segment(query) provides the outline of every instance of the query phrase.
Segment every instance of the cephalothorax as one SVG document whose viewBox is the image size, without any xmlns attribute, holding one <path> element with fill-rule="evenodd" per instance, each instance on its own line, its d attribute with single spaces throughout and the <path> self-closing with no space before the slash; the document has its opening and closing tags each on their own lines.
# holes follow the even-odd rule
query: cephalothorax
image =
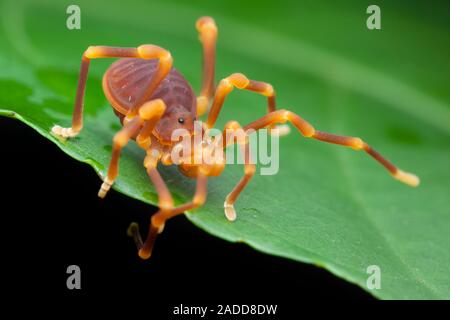
<svg viewBox="0 0 450 320">
<path fill-rule="evenodd" d="M 192 135 L 194 131 L 194 121 L 209 110 L 207 119 L 204 125 L 206 129 L 214 126 L 227 95 L 235 88 L 253 91 L 267 97 L 268 113 L 242 128 L 236 121 L 227 122 L 223 131 L 271 129 L 278 123 L 291 122 L 303 136 L 365 151 L 388 170 L 394 178 L 415 187 L 420 183 L 418 177 L 399 169 L 359 138 L 336 135 L 319 131 L 298 115 L 285 109 L 276 110 L 275 91 L 270 84 L 249 79 L 241 73 L 233 74 L 221 80 L 216 88 L 214 80 L 217 28 L 213 19 L 209 17 L 202 17 L 196 23 L 203 49 L 203 79 L 200 95 L 196 96 L 186 79 L 174 68 L 171 54 L 163 48 L 153 45 L 142 45 L 136 48 L 126 48 L 102 46 L 91 46 L 83 54 L 71 128 L 63 128 L 57 125 L 52 128 L 52 133 L 66 138 L 75 136 L 82 130 L 83 101 L 90 60 L 97 58 L 119 58 L 106 72 L 103 79 L 103 89 L 107 98 L 124 127 L 113 137 L 113 148 L 111 161 L 99 193 L 99 197 L 104 197 L 118 175 L 118 163 L 121 150 L 132 138 L 142 148 L 146 150 L 144 165 L 151 180 L 157 190 L 159 211 L 151 217 L 150 226 L 146 240 L 142 241 L 137 224 L 130 224 L 129 233 L 137 244 L 139 256 L 144 259 L 150 258 L 156 235 L 162 231 L 166 220 L 174 216 L 202 205 L 206 199 L 208 177 L 220 175 L 226 163 L 220 159 L 212 163 L 178 163 L 181 173 L 197 180 L 195 195 L 191 201 L 175 207 L 171 194 L 157 169 L 157 164 L 172 165 L 171 152 L 177 142 L 172 140 L 172 133 L 177 129 L 185 129 Z M 255 165 L 249 161 L 249 148 L 246 138 L 234 141 L 239 144 L 245 156 L 244 175 L 225 199 L 224 208 L 226 217 L 230 220 L 237 218 L 234 203 L 241 192 L 255 173 Z"/>
</svg>

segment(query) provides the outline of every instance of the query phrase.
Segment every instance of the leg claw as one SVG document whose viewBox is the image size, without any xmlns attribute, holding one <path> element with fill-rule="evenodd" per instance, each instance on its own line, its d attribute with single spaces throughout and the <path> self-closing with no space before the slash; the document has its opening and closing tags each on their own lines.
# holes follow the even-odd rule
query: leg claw
<svg viewBox="0 0 450 320">
<path fill-rule="evenodd" d="M 54 125 L 56 126 L 53 126 L 51 132 L 56 135 L 65 138 L 70 138 L 74 137 L 79 133 L 75 131 L 74 132 L 72 128 L 64 128 L 58 125 Z"/>
<path fill-rule="evenodd" d="M 112 181 L 107 178 L 106 178 L 102 184 L 100 189 L 98 193 L 98 195 L 100 198 L 104 198 L 114 182 L 115 181 Z"/>
<path fill-rule="evenodd" d="M 224 209 L 226 218 L 230 221 L 232 221 L 236 220 L 236 212 L 234 208 L 234 205 L 229 203 L 226 200 L 224 203 Z"/>
</svg>

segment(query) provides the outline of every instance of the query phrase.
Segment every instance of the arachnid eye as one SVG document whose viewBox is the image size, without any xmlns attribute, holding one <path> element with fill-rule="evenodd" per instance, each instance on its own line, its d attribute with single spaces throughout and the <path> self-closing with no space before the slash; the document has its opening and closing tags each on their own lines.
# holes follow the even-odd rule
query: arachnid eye
<svg viewBox="0 0 450 320">
<path fill-rule="evenodd" d="M 178 118 L 178 122 L 181 124 L 183 124 L 185 121 L 183 117 L 179 117 L 181 118 Z"/>
</svg>

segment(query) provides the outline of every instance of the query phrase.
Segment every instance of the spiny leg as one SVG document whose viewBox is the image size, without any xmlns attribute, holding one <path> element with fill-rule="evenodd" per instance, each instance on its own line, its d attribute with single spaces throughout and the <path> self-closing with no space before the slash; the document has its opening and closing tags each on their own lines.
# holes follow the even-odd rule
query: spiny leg
<svg viewBox="0 0 450 320">
<path fill-rule="evenodd" d="M 204 114 L 207 110 L 210 100 L 214 93 L 215 62 L 216 58 L 217 27 L 214 20 L 210 17 L 200 17 L 196 23 L 196 27 L 199 33 L 199 37 L 203 47 L 203 76 L 201 92 L 197 100 L 197 115 L 200 116 Z"/>
<path fill-rule="evenodd" d="M 142 134 L 146 134 L 148 129 L 148 124 L 154 123 L 160 119 L 166 108 L 164 103 L 161 99 L 157 99 L 148 102 L 143 105 L 139 111 L 139 115 L 131 119 L 127 118 L 124 119 L 124 127 L 113 137 L 113 149 L 110 163 L 107 174 L 101 187 L 98 193 L 99 198 L 104 198 L 112 185 L 118 174 L 119 166 L 119 160 L 121 151 L 135 134 L 140 130 L 137 140 L 139 141 L 138 137 L 142 137 Z M 144 136 L 141 143 L 150 144 L 149 137 Z"/>
<path fill-rule="evenodd" d="M 162 231 L 166 221 L 171 218 L 188 210 L 190 210 L 202 205 L 206 201 L 207 187 L 207 176 L 200 170 L 197 179 L 196 191 L 192 201 L 176 207 L 172 207 L 168 206 L 164 207 L 160 207 L 159 211 L 151 217 L 151 219 L 148 234 L 144 243 L 140 234 L 138 225 L 134 223 L 131 224 L 128 230 L 128 234 L 132 237 L 137 245 L 138 251 L 138 255 L 143 259 L 150 259 L 157 234 Z M 153 176 L 152 181 L 158 183 L 160 189 L 167 188 L 155 167 L 152 171 Z M 161 190 L 158 190 L 158 185 L 156 184 L 159 196 Z M 164 187 L 161 187 L 163 183 Z"/>
<path fill-rule="evenodd" d="M 267 97 L 267 105 L 268 113 L 275 111 L 276 107 L 275 92 L 272 85 L 266 83 L 248 79 L 246 76 L 240 73 L 235 73 L 220 81 L 219 85 L 217 86 L 212 106 L 207 118 L 206 125 L 209 128 L 213 127 L 216 121 L 227 96 L 234 88 L 243 89 L 255 92 Z M 274 131 L 272 132 L 281 135 L 287 134 L 289 131 L 289 126 L 283 126 L 276 129 L 279 131 Z"/>
<path fill-rule="evenodd" d="M 256 167 L 255 163 L 251 163 L 251 157 L 247 134 L 241 127 L 238 122 L 234 121 L 230 121 L 225 125 L 223 138 L 224 136 L 227 145 L 237 142 L 241 150 L 242 154 L 244 158 L 244 175 L 241 179 L 229 194 L 228 194 L 224 203 L 224 207 L 225 215 L 229 221 L 234 221 L 236 218 L 236 212 L 234 208 L 234 203 L 242 191 L 246 186 L 255 173 Z"/>
<path fill-rule="evenodd" d="M 420 182 L 419 178 L 416 175 L 402 171 L 388 160 L 382 156 L 365 142 L 359 138 L 355 137 L 341 136 L 323 132 L 316 130 L 312 125 L 296 114 L 290 111 L 282 109 L 272 112 L 249 124 L 244 127 L 246 131 L 250 129 L 258 130 L 267 127 L 276 123 L 284 123 L 289 120 L 300 132 L 303 136 L 334 144 L 350 147 L 356 150 L 363 150 L 367 153 L 387 169 L 393 177 L 402 182 L 411 186 L 418 186 Z"/>
<path fill-rule="evenodd" d="M 52 132 L 57 135 L 64 137 L 74 137 L 80 132 L 83 126 L 83 119 L 84 97 L 88 72 L 91 59 L 102 58 L 131 58 L 154 59 L 159 59 L 158 68 L 143 96 L 138 99 L 134 107 L 129 112 L 129 116 L 137 115 L 137 111 L 142 104 L 149 99 L 154 90 L 171 69 L 173 60 L 169 52 L 163 48 L 153 45 L 143 45 L 136 48 L 127 48 L 103 46 L 91 46 L 83 53 L 77 90 L 74 110 L 72 118 L 72 125 L 69 129 L 56 125 L 52 128 Z"/>
</svg>

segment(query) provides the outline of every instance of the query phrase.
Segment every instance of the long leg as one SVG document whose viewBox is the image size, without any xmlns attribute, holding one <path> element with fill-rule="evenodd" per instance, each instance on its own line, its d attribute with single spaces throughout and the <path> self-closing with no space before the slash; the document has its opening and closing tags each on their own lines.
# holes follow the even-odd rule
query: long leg
<svg viewBox="0 0 450 320">
<path fill-rule="evenodd" d="M 234 208 L 234 203 L 242 191 L 246 186 L 254 174 L 256 169 L 256 165 L 251 162 L 251 158 L 250 151 L 247 134 L 245 132 L 241 127 L 237 121 L 231 121 L 226 124 L 224 128 L 224 132 L 223 136 L 226 136 L 226 140 L 227 145 L 232 143 L 237 142 L 240 147 L 242 154 L 244 158 L 244 175 L 241 179 L 233 189 L 227 196 L 224 203 L 224 207 L 225 215 L 229 221 L 234 221 L 236 218 L 236 212 Z"/>
<path fill-rule="evenodd" d="M 161 151 L 154 149 L 147 149 L 147 155 L 144 160 L 144 165 L 147 171 L 148 175 L 156 189 L 158 196 L 158 205 L 160 210 L 171 210 L 173 207 L 173 199 L 169 190 L 167 186 L 159 173 L 157 169 L 157 165 L 161 158 Z M 137 223 L 131 223 L 129 227 L 127 232 L 129 236 L 133 237 L 135 243 L 138 249 L 138 253 L 141 257 L 141 249 L 145 246 L 139 231 L 139 227 Z M 156 237 L 157 233 L 162 232 L 164 226 L 160 226 L 154 228 L 150 227 L 149 234 L 149 238 L 152 234 L 152 240 L 148 240 L 145 242 L 151 242 L 151 248 L 153 247 L 153 243 Z M 152 253 L 148 254 L 148 258 Z"/>
<path fill-rule="evenodd" d="M 148 100 L 155 89 L 171 69 L 173 60 L 170 53 L 166 50 L 160 47 L 153 45 L 143 45 L 136 48 L 127 48 L 103 46 L 91 46 L 83 53 L 77 90 L 75 101 L 75 105 L 72 120 L 72 125 L 69 129 L 56 125 L 52 128 L 52 132 L 57 135 L 64 137 L 74 137 L 80 132 L 83 126 L 83 111 L 85 90 L 88 72 L 91 59 L 102 58 L 131 58 L 154 59 L 159 59 L 158 68 L 143 96 L 138 99 L 136 103 L 127 116 L 131 117 L 137 114 L 138 109 L 144 102 Z"/>
<path fill-rule="evenodd" d="M 212 106 L 207 118 L 206 125 L 209 128 L 213 127 L 216 121 L 227 96 L 234 88 L 243 89 L 255 92 L 267 97 L 267 108 L 269 113 L 275 111 L 276 108 L 275 93 L 273 86 L 267 83 L 253 80 L 249 80 L 246 76 L 240 73 L 235 73 L 221 80 L 216 90 Z M 288 132 L 279 132 L 283 134 Z"/>
<path fill-rule="evenodd" d="M 138 225 L 136 223 L 132 223 L 128 229 L 128 233 L 134 240 L 138 249 L 138 255 L 143 259 L 148 259 L 151 255 L 157 234 L 162 232 L 166 221 L 171 218 L 188 210 L 190 210 L 202 205 L 206 201 L 207 187 L 207 176 L 200 170 L 197 178 L 197 182 L 195 194 L 191 201 L 180 206 L 174 207 L 169 203 L 165 205 L 161 205 L 164 198 L 170 196 L 170 194 L 164 182 L 158 172 L 156 168 L 150 166 L 147 169 L 150 177 L 155 185 L 160 199 L 160 210 L 151 217 L 148 234 L 144 243 L 140 234 Z"/>
<path fill-rule="evenodd" d="M 355 137 L 341 136 L 323 132 L 316 130 L 312 125 L 296 114 L 290 111 L 282 109 L 270 113 L 251 123 L 244 127 L 244 130 L 252 129 L 256 130 L 267 127 L 276 123 L 284 123 L 288 121 L 292 123 L 301 133 L 304 137 L 312 138 L 326 142 L 340 145 L 350 147 L 356 150 L 363 150 L 367 153 L 387 169 L 393 177 L 402 182 L 411 186 L 418 186 L 420 182 L 419 178 L 416 175 L 402 171 L 372 148 L 365 142 L 359 138 Z"/>
<path fill-rule="evenodd" d="M 211 17 L 200 17 L 196 23 L 196 27 L 199 32 L 200 40 L 203 47 L 203 76 L 201 92 L 197 100 L 197 115 L 200 116 L 206 112 L 209 104 L 209 101 L 214 93 L 215 62 L 216 58 L 217 27 L 214 21 Z"/>
<path fill-rule="evenodd" d="M 119 132 L 113 137 L 113 149 L 110 163 L 107 174 L 101 187 L 98 193 L 99 197 L 104 198 L 106 194 L 109 190 L 118 174 L 119 165 L 119 159 L 121 151 L 135 134 L 140 130 L 140 133 L 137 140 L 141 137 L 142 143 L 150 144 L 147 135 L 149 124 L 150 126 L 160 119 L 166 108 L 164 103 L 161 99 L 157 99 L 145 103 L 139 111 L 139 115 L 129 120 Z"/>
</svg>

